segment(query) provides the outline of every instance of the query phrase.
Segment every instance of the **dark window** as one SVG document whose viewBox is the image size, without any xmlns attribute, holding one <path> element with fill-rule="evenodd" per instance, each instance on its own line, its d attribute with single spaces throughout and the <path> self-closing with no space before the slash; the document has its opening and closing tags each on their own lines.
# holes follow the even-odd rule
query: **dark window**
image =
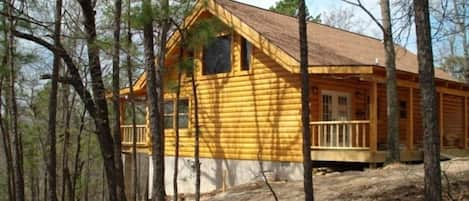
<svg viewBox="0 0 469 201">
<path fill-rule="evenodd" d="M 226 73 L 231 71 L 231 35 L 226 36 L 218 37 L 214 42 L 204 49 L 203 54 L 203 75 L 207 75 L 221 73 Z"/>
<path fill-rule="evenodd" d="M 164 128 L 173 128 L 174 109 L 173 101 L 165 101 L 164 104 Z"/>
<path fill-rule="evenodd" d="M 241 45 L 241 70 L 249 70 L 250 68 L 251 62 L 252 44 L 244 38 L 242 38 Z"/>
<path fill-rule="evenodd" d="M 179 107 L 179 128 L 188 128 L 189 116 L 189 105 L 188 100 L 180 100 L 178 105 Z"/>
<path fill-rule="evenodd" d="M 399 104 L 399 110 L 400 118 L 402 119 L 406 119 L 407 117 L 407 102 L 405 101 L 400 101 Z"/>
</svg>

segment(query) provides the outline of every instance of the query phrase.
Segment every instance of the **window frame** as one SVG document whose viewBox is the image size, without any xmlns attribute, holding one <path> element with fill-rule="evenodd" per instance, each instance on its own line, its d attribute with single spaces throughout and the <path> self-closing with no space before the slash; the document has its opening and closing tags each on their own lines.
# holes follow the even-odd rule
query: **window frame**
<svg viewBox="0 0 469 201">
<path fill-rule="evenodd" d="M 175 105 L 173 100 L 165 100 L 163 103 L 164 107 L 163 108 L 163 123 L 164 129 L 174 129 L 175 127 L 174 121 L 175 117 L 174 118 L 175 109 L 174 111 Z M 171 106 L 172 110 L 171 113 L 170 113 L 165 110 L 167 102 L 168 103 L 170 103 L 172 107 Z M 171 119 L 171 127 L 167 127 L 166 122 L 166 120 L 169 116 Z"/>
<path fill-rule="evenodd" d="M 229 67 L 229 71 L 225 72 L 221 72 L 209 73 L 206 72 L 206 64 L 205 60 L 206 56 L 206 52 L 208 47 L 203 47 L 201 50 L 201 75 L 204 76 L 214 76 L 222 74 L 228 74 L 233 72 L 233 48 L 234 38 L 234 34 L 230 33 L 225 33 L 227 34 L 222 34 L 218 35 L 216 41 L 215 39 L 214 43 L 217 42 L 218 39 L 228 37 L 229 39 L 229 60 L 230 58 Z"/>
<path fill-rule="evenodd" d="M 241 45 L 240 52 L 240 70 L 243 71 L 251 71 L 252 69 L 252 61 L 253 47 L 252 43 L 245 38 L 241 36 L 240 47 Z"/>
<path fill-rule="evenodd" d="M 164 123 L 163 122 L 165 131 L 166 130 L 171 129 L 175 129 L 176 127 L 176 99 L 172 99 L 170 100 L 166 100 L 165 99 L 164 104 L 169 103 L 171 103 L 172 107 L 172 111 L 171 114 L 166 113 L 166 111 L 163 111 L 164 115 L 163 121 L 165 121 L 167 117 L 171 117 L 171 123 L 172 121 L 171 127 L 166 127 L 166 124 Z M 178 112 L 179 112 L 178 117 L 179 115 L 179 121 L 181 120 L 180 116 L 185 114 L 187 117 L 187 125 L 188 126 L 184 127 L 179 126 L 179 129 L 190 129 L 191 127 L 191 123 L 190 119 L 191 115 L 191 103 L 189 98 L 181 98 L 180 97 L 179 102 L 183 101 L 187 101 L 187 112 L 185 113 L 181 113 L 180 109 Z M 179 104 L 178 104 L 179 106 L 181 105 Z"/>
<path fill-rule="evenodd" d="M 178 115 L 177 113 L 178 119 L 179 122 L 181 120 L 181 115 L 186 115 L 187 117 L 187 125 L 184 127 L 180 127 L 182 126 L 178 124 L 180 123 L 175 121 L 174 122 L 174 129 L 176 122 L 179 126 L 179 129 L 186 129 L 190 128 L 190 103 L 189 99 L 185 98 L 183 99 L 179 99 L 179 104 L 177 104 L 179 106 L 181 106 L 180 102 L 184 102 L 183 101 L 187 102 L 187 108 L 185 113 L 181 113 L 181 108 L 178 109 Z M 175 103 L 174 106 L 175 108 L 176 106 L 176 104 Z M 174 114 L 176 111 L 177 110 L 174 110 Z M 174 115 L 174 120 L 175 120 L 176 115 L 175 117 Z M 173 101 L 176 102 L 176 100 Z"/>
</svg>

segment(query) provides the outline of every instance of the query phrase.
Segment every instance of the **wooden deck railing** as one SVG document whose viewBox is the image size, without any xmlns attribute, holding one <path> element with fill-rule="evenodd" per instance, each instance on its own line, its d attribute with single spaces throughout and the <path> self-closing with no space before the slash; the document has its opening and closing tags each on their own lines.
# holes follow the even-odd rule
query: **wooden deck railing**
<svg viewBox="0 0 469 201">
<path fill-rule="evenodd" d="M 125 145 L 132 145 L 133 143 L 133 134 L 134 134 L 132 125 L 123 125 L 121 126 L 122 144 Z M 146 125 L 136 125 L 136 135 L 137 137 L 136 144 L 140 146 L 142 145 L 146 145 L 148 140 L 147 137 L 147 129 Z"/>
<path fill-rule="evenodd" d="M 328 121 L 312 122 L 310 123 L 312 135 L 312 148 L 315 149 L 369 149 L 370 131 L 370 121 L 366 120 L 362 121 Z"/>
</svg>

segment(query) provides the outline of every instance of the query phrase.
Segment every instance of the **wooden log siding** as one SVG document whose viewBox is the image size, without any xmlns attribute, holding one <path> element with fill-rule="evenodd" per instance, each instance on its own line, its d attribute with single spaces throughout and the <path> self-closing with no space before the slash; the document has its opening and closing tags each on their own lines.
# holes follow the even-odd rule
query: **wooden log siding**
<svg viewBox="0 0 469 201">
<path fill-rule="evenodd" d="M 443 127 L 444 133 L 442 142 L 443 146 L 453 148 L 464 148 L 464 99 L 465 97 L 446 94 L 443 95 Z"/>
<path fill-rule="evenodd" d="M 286 70 L 266 55 L 257 49 L 253 50 L 251 71 L 240 71 L 238 44 L 238 37 L 234 35 L 233 45 L 234 49 L 232 59 L 232 73 L 201 76 L 202 65 L 200 52 L 196 53 L 197 57 L 195 61 L 197 72 L 197 79 L 199 98 L 199 112 L 201 131 L 200 157 L 213 158 L 255 160 L 302 161 L 301 143 L 301 126 L 300 84 L 298 78 Z M 180 132 L 180 156 L 185 157 L 193 157 L 194 142 L 193 137 L 193 121 L 190 128 Z M 171 156 L 174 152 L 174 133 L 173 129 L 166 129 L 166 154 Z M 191 96 L 191 86 L 187 82 L 182 89 L 182 97 L 188 97 L 191 101 L 190 109 L 193 111 Z M 173 98 L 174 94 L 167 93 L 166 98 Z M 191 113 L 191 121 L 195 119 Z"/>
<path fill-rule="evenodd" d="M 387 107 L 386 88 L 385 84 L 378 84 L 379 88 L 378 99 L 379 99 L 378 106 L 378 129 L 379 127 L 378 144 L 382 147 L 387 147 Z M 409 124 L 409 118 L 412 118 L 409 114 L 410 97 L 409 92 L 410 94 L 409 88 L 403 87 L 398 87 L 398 109 L 400 109 L 400 102 L 405 102 L 407 107 L 405 113 L 406 113 L 406 117 L 401 118 L 399 113 L 399 134 L 400 144 L 403 146 L 407 144 Z"/>
</svg>

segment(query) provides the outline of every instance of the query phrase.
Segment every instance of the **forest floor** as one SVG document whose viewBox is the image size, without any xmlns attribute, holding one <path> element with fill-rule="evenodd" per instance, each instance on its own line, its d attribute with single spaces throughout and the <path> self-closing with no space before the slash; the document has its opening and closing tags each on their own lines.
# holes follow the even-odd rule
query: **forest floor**
<svg viewBox="0 0 469 201">
<path fill-rule="evenodd" d="M 314 182 L 315 200 L 322 201 L 331 200 L 338 201 L 342 200 L 350 201 L 355 200 L 374 201 L 395 200 L 406 201 L 423 200 L 423 164 L 416 165 L 392 165 L 376 169 L 365 169 L 364 171 L 324 172 L 316 172 L 314 178 Z M 442 170 L 443 194 L 444 200 L 469 200 L 469 158 L 456 158 L 456 159 L 445 161 L 441 163 Z M 219 191 L 205 194 L 201 200 L 208 201 L 272 201 L 273 197 L 266 185 L 262 182 L 248 184 L 234 187 L 224 192 Z M 280 200 L 296 201 L 304 200 L 303 193 L 302 182 L 284 181 L 276 181 L 270 183 Z"/>
</svg>

